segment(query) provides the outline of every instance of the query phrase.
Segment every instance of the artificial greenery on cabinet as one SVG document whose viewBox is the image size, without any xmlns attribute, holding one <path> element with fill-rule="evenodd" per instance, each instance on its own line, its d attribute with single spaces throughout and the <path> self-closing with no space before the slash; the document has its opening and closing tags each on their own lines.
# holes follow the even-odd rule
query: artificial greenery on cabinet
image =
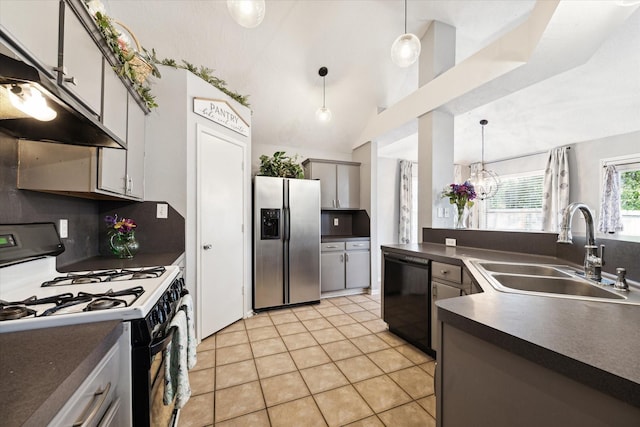
<svg viewBox="0 0 640 427">
<path fill-rule="evenodd" d="M 293 178 L 304 178 L 304 172 L 302 167 L 298 161 L 298 154 L 293 157 L 287 156 L 284 151 L 276 151 L 273 156 L 262 155 L 260 158 L 261 163 L 258 175 L 263 176 Z"/>
</svg>

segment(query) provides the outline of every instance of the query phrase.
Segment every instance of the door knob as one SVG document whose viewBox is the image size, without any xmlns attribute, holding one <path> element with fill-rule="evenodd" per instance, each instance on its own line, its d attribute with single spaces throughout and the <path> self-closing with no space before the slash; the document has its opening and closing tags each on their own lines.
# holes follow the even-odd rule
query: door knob
<svg viewBox="0 0 640 427">
<path fill-rule="evenodd" d="M 203 246 L 204 251 L 205 250 L 208 250 L 212 248 L 212 245 L 211 244 L 207 244 Z"/>
</svg>

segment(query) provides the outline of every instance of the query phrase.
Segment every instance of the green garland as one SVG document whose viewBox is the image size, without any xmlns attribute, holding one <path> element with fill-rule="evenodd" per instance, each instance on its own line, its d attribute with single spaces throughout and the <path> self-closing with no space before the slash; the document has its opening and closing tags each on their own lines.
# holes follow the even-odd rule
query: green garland
<svg viewBox="0 0 640 427">
<path fill-rule="evenodd" d="M 118 37 L 120 33 L 115 29 L 109 17 L 99 12 L 95 13 L 95 20 L 107 44 L 113 52 L 121 65 L 113 67 L 116 72 L 121 76 L 125 76 L 129 79 L 137 93 L 141 96 L 148 108 L 152 109 L 159 106 L 155 101 L 155 97 L 151 93 L 151 89 L 149 85 L 139 83 L 137 79 L 138 76 L 135 67 L 131 65 L 133 60 L 137 54 L 152 67 L 152 75 L 158 78 L 162 78 L 155 64 L 150 60 L 150 56 L 146 49 L 141 52 L 136 52 L 132 50 L 130 53 L 122 50 L 118 42 Z"/>
<path fill-rule="evenodd" d="M 178 64 L 175 60 L 166 58 L 162 60 L 158 60 L 155 55 L 155 51 L 153 49 L 150 58 L 153 63 L 172 67 L 178 69 L 184 69 L 192 73 L 201 78 L 224 93 L 244 106 L 249 107 L 248 96 L 237 93 L 230 90 L 226 87 L 227 82 L 211 74 L 215 70 L 202 66 L 198 67 L 182 59 L 182 64 Z"/>
<path fill-rule="evenodd" d="M 152 109 L 158 107 L 154 96 L 148 83 L 140 84 L 137 79 L 138 76 L 135 67 L 131 64 L 136 54 L 152 67 L 151 74 L 155 77 L 162 78 L 156 64 L 160 64 L 173 67 L 187 70 L 198 76 L 244 106 L 249 107 L 248 96 L 229 90 L 225 81 L 217 77 L 212 74 L 213 70 L 203 66 L 198 67 L 186 61 L 182 60 L 182 65 L 177 64 L 175 60 L 166 58 L 161 61 L 157 59 L 155 49 L 152 49 L 150 54 L 143 46 L 142 52 L 126 52 L 122 50 L 118 42 L 119 31 L 115 29 L 110 18 L 98 11 L 95 15 L 95 20 L 107 44 L 113 52 L 119 61 L 121 65 L 113 68 L 120 76 L 125 76 L 129 79 L 137 93 L 141 96 L 148 108 Z"/>
</svg>

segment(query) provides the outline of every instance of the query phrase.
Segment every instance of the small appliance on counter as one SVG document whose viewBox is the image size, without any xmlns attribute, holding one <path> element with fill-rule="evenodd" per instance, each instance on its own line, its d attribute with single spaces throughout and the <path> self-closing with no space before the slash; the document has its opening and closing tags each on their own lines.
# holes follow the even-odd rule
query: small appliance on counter
<svg viewBox="0 0 640 427">
<path fill-rule="evenodd" d="M 170 343 L 173 333 L 167 328 L 177 311 L 180 299 L 187 291 L 178 266 L 160 266 L 140 268 L 60 273 L 56 270 L 55 256 L 63 252 L 64 248 L 53 223 L 0 225 L 0 333 L 29 330 L 110 320 L 125 321 L 125 330 L 129 335 L 126 360 L 120 361 L 119 368 L 131 373 L 116 389 L 120 395 L 113 398 L 132 403 L 121 404 L 113 425 L 162 426 L 172 425 L 178 414 L 173 405 L 165 406 L 162 401 L 163 393 L 158 393 L 158 387 L 164 388 L 164 363 L 163 350 Z"/>
<path fill-rule="evenodd" d="M 257 310 L 311 302 L 319 302 L 320 298 L 320 181 L 257 176 L 254 180 L 254 299 L 253 308 Z"/>
</svg>

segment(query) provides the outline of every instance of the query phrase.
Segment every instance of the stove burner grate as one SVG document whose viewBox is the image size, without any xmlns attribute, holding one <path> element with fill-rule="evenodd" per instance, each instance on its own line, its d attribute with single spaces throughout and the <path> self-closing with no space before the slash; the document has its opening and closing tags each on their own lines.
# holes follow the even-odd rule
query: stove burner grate
<svg viewBox="0 0 640 427">
<path fill-rule="evenodd" d="M 0 321 L 20 319 L 28 316 L 35 315 L 36 311 L 27 308 L 23 306 L 2 306 L 0 309 Z"/>
<path fill-rule="evenodd" d="M 69 273 L 64 276 L 60 276 L 41 284 L 42 287 L 83 284 L 100 283 L 118 280 L 131 280 L 155 278 L 162 276 L 166 270 L 162 265 L 155 267 L 150 267 L 133 270 L 128 269 L 96 271 L 85 273 Z"/>
<path fill-rule="evenodd" d="M 92 300 L 82 311 L 91 311 L 104 310 L 114 308 L 121 306 L 129 306 L 125 300 L 108 297 L 102 297 Z"/>
<path fill-rule="evenodd" d="M 163 275 L 166 270 L 165 267 L 160 266 L 158 267 L 154 267 L 144 268 L 137 270 L 122 270 L 122 273 L 128 274 L 132 274 L 131 280 L 138 279 L 157 278 Z"/>
</svg>

